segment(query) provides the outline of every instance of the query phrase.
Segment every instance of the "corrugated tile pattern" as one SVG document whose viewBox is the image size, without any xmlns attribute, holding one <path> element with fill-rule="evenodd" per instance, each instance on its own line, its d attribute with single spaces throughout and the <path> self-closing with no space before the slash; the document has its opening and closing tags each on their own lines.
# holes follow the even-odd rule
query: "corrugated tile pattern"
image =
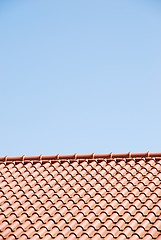
<svg viewBox="0 0 161 240">
<path fill-rule="evenodd" d="M 155 239 L 161 240 L 161 160 L 153 158 L 148 159 L 116 159 L 110 160 L 106 159 L 94 160 L 74 161 L 34 162 L 20 162 L 0 163 L 0 239 L 14 240 L 15 239 L 30 239 L 34 240 L 39 239 L 54 239 L 58 240 L 65 239 L 71 240 L 78 239 L 84 240 L 89 239 L 97 240 L 102 239 L 117 239 L 121 240 L 125 239 L 129 239 L 133 240 L 142 239 L 146 240 Z"/>
</svg>

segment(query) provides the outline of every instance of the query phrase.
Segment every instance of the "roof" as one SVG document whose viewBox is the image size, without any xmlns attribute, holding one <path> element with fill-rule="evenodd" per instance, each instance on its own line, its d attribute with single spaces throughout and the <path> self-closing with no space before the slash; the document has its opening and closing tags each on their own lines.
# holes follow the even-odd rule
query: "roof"
<svg viewBox="0 0 161 240">
<path fill-rule="evenodd" d="M 128 239 L 133 240 L 142 239 L 146 240 L 155 239 L 161 240 L 161 153 L 149 153 L 105 154 L 69 155 L 41 156 L 1 157 L 0 160 L 0 239 L 30 239 L 34 240 L 39 239 L 54 239 L 58 240 L 65 239 L 69 240 L 80 239 L 82 240 L 89 239 L 97 240 L 102 239 L 120 239 L 118 240 Z"/>
</svg>

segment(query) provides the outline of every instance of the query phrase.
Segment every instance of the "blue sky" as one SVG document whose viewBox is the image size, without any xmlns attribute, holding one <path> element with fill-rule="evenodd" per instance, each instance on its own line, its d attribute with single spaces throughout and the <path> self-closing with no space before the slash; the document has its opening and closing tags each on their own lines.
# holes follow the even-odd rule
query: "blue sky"
<svg viewBox="0 0 161 240">
<path fill-rule="evenodd" d="M 152 1 L 105 0 L 97 1 L 93 0 L 43 1 L 45 0 L 11 1 L 0 1 L 0 155 L 37 155 L 41 154 L 90 153 L 122 152 L 161 151 L 161 10 L 161 2 L 156 0 Z"/>
</svg>

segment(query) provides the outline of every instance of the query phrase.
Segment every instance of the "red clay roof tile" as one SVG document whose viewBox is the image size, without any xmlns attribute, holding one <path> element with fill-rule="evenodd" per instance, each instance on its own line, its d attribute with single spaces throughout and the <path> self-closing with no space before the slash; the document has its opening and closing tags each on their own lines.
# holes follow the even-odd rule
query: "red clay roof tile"
<svg viewBox="0 0 161 240">
<path fill-rule="evenodd" d="M 161 153 L 151 153 L 146 153 L 107 154 L 69 155 L 63 156 L 59 155 L 51 156 L 18 157 L 14 158 L 8 157 L 0 158 L 0 239 L 6 239 L 10 240 L 19 239 L 30 239 L 35 240 L 40 238 L 45 240 L 52 239 L 66 239 L 70 240 L 79 239 L 91 239 L 95 240 L 102 239 L 117 239 L 121 240 L 128 239 L 132 240 L 141 239 L 147 240 L 154 239 L 161 240 Z"/>
</svg>

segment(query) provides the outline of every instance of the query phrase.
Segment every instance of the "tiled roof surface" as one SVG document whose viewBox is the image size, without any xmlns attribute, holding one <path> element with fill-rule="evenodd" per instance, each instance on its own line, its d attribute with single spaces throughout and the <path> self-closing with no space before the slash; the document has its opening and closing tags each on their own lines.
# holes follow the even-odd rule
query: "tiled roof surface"
<svg viewBox="0 0 161 240">
<path fill-rule="evenodd" d="M 142 239 L 146 240 L 155 239 L 161 240 L 161 157 L 151 157 L 149 153 L 146 157 L 138 157 L 134 158 L 131 153 L 130 157 L 115 158 L 111 155 L 112 159 L 103 157 L 98 159 L 93 155 L 94 159 L 81 159 L 77 156 L 62 160 L 57 155 L 57 160 L 50 161 L 50 159 L 40 157 L 40 161 L 24 161 L 25 157 L 18 161 L 9 161 L 8 158 L 1 159 L 0 168 L 0 239 L 5 239 L 9 240 L 14 239 L 42 239 L 46 240 L 51 239 L 66 239 L 70 240 L 79 239 L 83 240 L 88 239 L 98 240 L 103 239 L 111 240 L 116 239 L 122 240 L 127 239 L 133 240 Z"/>
</svg>

